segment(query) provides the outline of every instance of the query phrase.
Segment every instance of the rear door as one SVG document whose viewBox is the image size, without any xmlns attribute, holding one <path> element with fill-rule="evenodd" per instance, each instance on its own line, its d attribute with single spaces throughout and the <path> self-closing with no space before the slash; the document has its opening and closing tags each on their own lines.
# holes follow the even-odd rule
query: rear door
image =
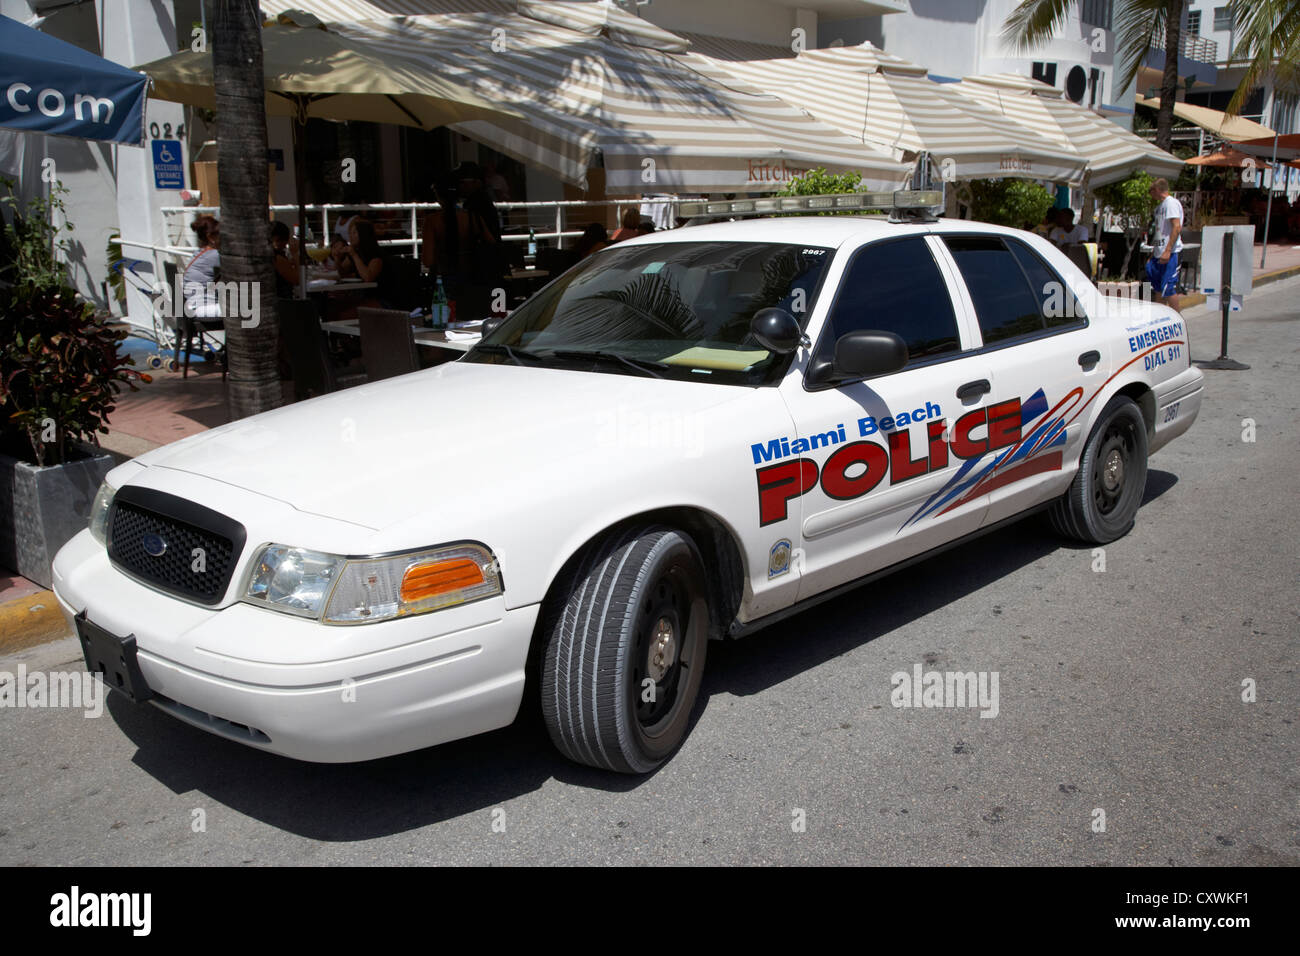
<svg viewBox="0 0 1300 956">
<path fill-rule="evenodd" d="M 1013 416 L 1016 441 L 978 462 L 978 480 L 971 491 L 986 496 L 988 507 L 983 523 L 991 524 L 1062 494 L 1071 480 L 1082 448 L 1086 418 L 1084 411 L 1103 383 L 1109 363 L 1106 344 L 1061 274 L 1028 244 L 1013 236 L 950 234 L 943 236 L 943 248 L 950 255 L 961 284 L 960 292 L 976 318 L 979 354 L 990 370 L 990 404 Z"/>
</svg>

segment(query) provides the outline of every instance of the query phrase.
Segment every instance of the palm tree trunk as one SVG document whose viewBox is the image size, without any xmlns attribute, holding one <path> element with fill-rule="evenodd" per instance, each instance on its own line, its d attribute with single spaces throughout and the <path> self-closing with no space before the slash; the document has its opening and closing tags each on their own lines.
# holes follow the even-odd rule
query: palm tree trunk
<svg viewBox="0 0 1300 956">
<path fill-rule="evenodd" d="M 1156 146 L 1168 152 L 1172 151 L 1172 137 L 1173 111 L 1179 85 L 1178 70 L 1181 34 L 1181 20 L 1186 0 L 1168 0 L 1165 15 L 1165 60 L 1162 78 L 1160 104 L 1157 114 Z"/>
<path fill-rule="evenodd" d="M 275 306 L 275 283 L 269 248 L 267 143 L 260 16 L 257 0 L 206 0 L 211 4 L 208 21 L 212 30 L 213 72 L 218 129 L 218 177 L 221 200 L 221 281 L 238 283 L 246 291 L 240 298 L 254 306 L 256 320 L 228 314 L 224 320 L 229 376 L 229 405 L 232 420 L 277 407 L 282 403 L 277 357 L 278 321 Z"/>
</svg>

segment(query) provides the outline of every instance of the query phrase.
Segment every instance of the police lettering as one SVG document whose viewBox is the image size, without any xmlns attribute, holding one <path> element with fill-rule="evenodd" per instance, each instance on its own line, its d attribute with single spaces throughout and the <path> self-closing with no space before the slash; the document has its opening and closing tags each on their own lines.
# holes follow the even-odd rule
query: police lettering
<svg viewBox="0 0 1300 956">
<path fill-rule="evenodd" d="M 946 422 L 942 419 L 927 422 L 921 455 L 915 458 L 910 430 L 891 430 L 884 445 L 866 440 L 839 445 L 820 469 L 814 460 L 803 457 L 761 467 L 756 471 L 761 526 L 787 520 L 789 502 L 819 486 L 828 497 L 840 501 L 859 498 L 876 488 L 888 472 L 892 486 L 947 467 L 950 453 L 960 459 L 978 458 L 994 450 L 1019 444 L 1022 437 L 1021 402 L 1018 397 L 974 410 L 961 416 L 953 425 L 949 439 L 945 442 Z M 769 445 L 753 445 L 754 463 L 780 457 L 795 444 L 776 438 Z M 843 431 L 825 433 L 824 445 L 837 444 L 831 436 L 840 437 Z M 925 419 L 927 409 L 920 409 L 909 420 Z M 800 451 L 809 450 L 809 443 L 799 438 Z M 891 429 L 882 418 L 879 429 Z"/>
</svg>

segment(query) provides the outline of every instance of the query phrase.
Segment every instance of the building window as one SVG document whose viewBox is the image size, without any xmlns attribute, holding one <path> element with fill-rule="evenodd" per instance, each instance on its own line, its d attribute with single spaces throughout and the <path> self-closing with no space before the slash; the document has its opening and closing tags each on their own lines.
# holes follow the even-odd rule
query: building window
<svg viewBox="0 0 1300 956">
<path fill-rule="evenodd" d="M 1088 25 L 1101 27 L 1107 30 L 1112 29 L 1112 12 L 1113 0 L 1083 0 L 1080 4 L 1080 16 L 1083 23 Z"/>
<path fill-rule="evenodd" d="M 1199 36 L 1201 23 L 1201 11 L 1197 10 L 1188 13 L 1187 24 L 1187 33 L 1192 36 Z"/>
<path fill-rule="evenodd" d="M 1300 96 L 1292 94 L 1281 94 L 1275 92 L 1274 97 L 1272 127 L 1277 132 L 1285 135 L 1296 132 L 1297 115 L 1300 111 Z"/>
<path fill-rule="evenodd" d="M 1214 8 L 1214 25 L 1213 27 L 1215 31 L 1231 31 L 1233 28 L 1233 18 L 1231 8 L 1226 6 Z"/>
</svg>

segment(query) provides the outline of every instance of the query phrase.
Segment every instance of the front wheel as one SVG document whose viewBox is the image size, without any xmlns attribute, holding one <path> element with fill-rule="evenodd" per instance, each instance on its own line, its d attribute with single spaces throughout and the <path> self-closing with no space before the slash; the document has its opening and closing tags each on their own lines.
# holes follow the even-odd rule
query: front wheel
<svg viewBox="0 0 1300 956">
<path fill-rule="evenodd" d="M 546 643 L 539 688 L 543 718 L 555 746 L 573 761 L 625 773 L 647 773 L 661 764 L 684 739 L 703 674 L 709 623 L 703 564 L 692 539 L 677 531 L 656 526 L 615 530 L 589 547 L 549 602 L 542 628 Z"/>
<path fill-rule="evenodd" d="M 1068 491 L 1053 506 L 1049 513 L 1053 525 L 1059 533 L 1090 543 L 1104 544 L 1123 536 L 1131 529 L 1145 489 L 1147 470 L 1147 435 L 1145 421 L 1137 405 L 1127 397 L 1117 396 L 1106 406 L 1085 447 L 1078 471 Z"/>
</svg>

